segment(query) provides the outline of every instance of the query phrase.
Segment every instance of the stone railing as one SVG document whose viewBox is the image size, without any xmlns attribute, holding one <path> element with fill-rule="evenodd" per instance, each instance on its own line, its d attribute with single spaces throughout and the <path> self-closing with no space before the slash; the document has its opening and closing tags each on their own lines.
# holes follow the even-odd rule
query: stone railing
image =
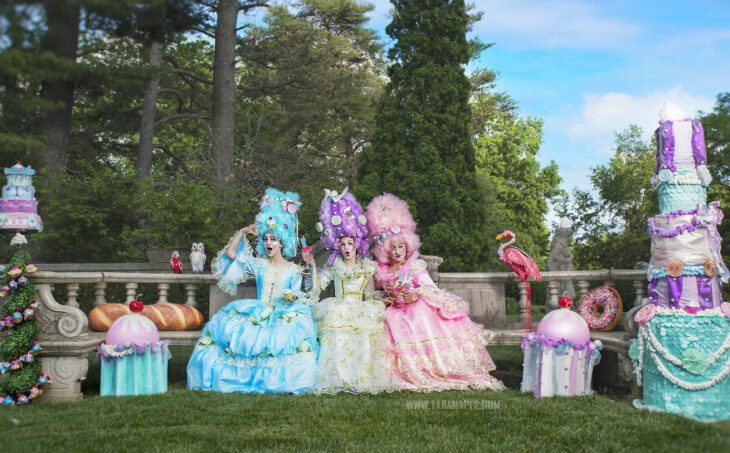
<svg viewBox="0 0 730 453">
<path fill-rule="evenodd" d="M 130 303 L 140 285 L 156 285 L 158 302 L 167 302 L 170 285 L 183 284 L 185 289 L 185 303 L 192 306 L 200 305 L 195 296 L 200 288 L 209 290 L 209 303 L 208 310 L 211 315 L 229 301 L 239 298 L 255 297 L 255 287 L 251 284 L 241 285 L 236 296 L 225 294 L 218 289 L 211 274 L 187 274 L 124 272 L 100 272 L 84 271 L 58 272 L 41 270 L 32 275 L 42 307 L 37 316 L 39 331 L 38 339 L 43 349 L 42 360 L 44 372 L 51 376 L 54 383 L 45 389 L 41 399 L 48 401 L 64 401 L 81 399 L 81 381 L 86 377 L 89 356 L 105 338 L 104 333 L 89 330 L 87 315 L 78 307 L 78 292 L 81 284 L 94 284 L 93 306 L 108 302 L 106 296 L 110 285 L 124 285 L 125 300 L 108 301 Z M 510 273 L 438 273 L 439 257 L 426 257 L 431 275 L 438 285 L 462 297 L 470 303 L 472 319 L 497 331 L 493 344 L 519 345 L 523 336 L 510 330 L 522 325 L 510 325 L 506 322 L 505 285 L 518 283 L 521 295 L 519 319 L 523 322 L 525 314 L 525 296 L 523 287 L 515 275 Z M 635 301 L 643 300 L 646 284 L 644 271 L 615 270 L 609 271 L 545 272 L 542 280 L 548 282 L 550 305 L 557 307 L 559 281 L 570 280 L 575 281 L 582 296 L 592 287 L 623 280 L 634 281 Z M 606 334 L 597 333 L 596 338 L 603 340 L 605 348 L 619 353 L 622 380 L 630 381 L 630 363 L 626 355 L 627 332 L 610 332 Z M 170 340 L 172 345 L 193 345 L 199 336 L 201 331 L 161 332 L 161 338 Z M 65 300 L 57 300 L 53 291 L 65 287 Z"/>
<path fill-rule="evenodd" d="M 61 272 L 39 271 L 31 275 L 37 292 L 36 297 L 42 306 L 36 317 L 39 330 L 38 341 L 43 348 L 42 359 L 43 372 L 52 377 L 53 383 L 44 390 L 41 400 L 50 401 L 60 401 L 77 400 L 82 398 L 80 383 L 85 379 L 88 368 L 88 357 L 105 338 L 105 333 L 90 331 L 87 316 L 79 307 L 77 299 L 80 284 L 94 284 L 94 305 L 107 304 L 106 291 L 109 284 L 123 284 L 126 290 L 126 301 L 109 301 L 131 303 L 140 284 L 155 284 L 158 290 L 157 302 L 167 302 L 168 288 L 173 284 L 183 284 L 186 290 L 186 305 L 198 306 L 195 296 L 198 286 L 207 287 L 210 292 L 210 313 L 216 312 L 219 307 L 236 298 L 255 296 L 255 288 L 242 284 L 236 297 L 225 294 L 218 289 L 214 277 L 210 274 L 161 274 L 122 272 Z M 200 331 L 182 332 L 161 332 L 161 338 L 170 340 L 172 345 L 192 345 L 200 335 Z M 54 288 L 66 288 L 66 299 L 59 301 L 54 295 Z"/>
<path fill-rule="evenodd" d="M 460 296 L 470 302 L 472 319 L 489 327 L 501 328 L 506 326 L 505 288 L 506 284 L 516 284 L 520 295 L 518 302 L 518 321 L 516 325 L 524 325 L 526 313 L 526 289 L 515 273 L 438 273 L 438 285 Z M 572 281 L 578 288 L 575 304 L 593 287 L 602 286 L 614 286 L 617 281 L 632 281 L 634 289 L 633 301 L 624 301 L 624 305 L 640 306 L 646 295 L 646 270 L 596 270 L 592 271 L 543 272 L 541 281 L 547 283 L 549 309 L 558 309 L 560 281 Z"/>
</svg>

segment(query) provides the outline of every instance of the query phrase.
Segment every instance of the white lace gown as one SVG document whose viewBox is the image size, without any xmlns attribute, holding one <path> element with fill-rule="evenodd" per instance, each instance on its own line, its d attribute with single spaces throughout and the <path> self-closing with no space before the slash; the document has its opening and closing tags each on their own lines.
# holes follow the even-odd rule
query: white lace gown
<svg viewBox="0 0 730 453">
<path fill-rule="evenodd" d="M 310 295 L 314 298 L 318 298 L 320 294 L 330 283 L 334 283 L 335 297 L 327 298 L 314 305 L 314 313 L 320 344 L 320 352 L 314 392 L 332 394 L 340 392 L 361 393 L 376 393 L 394 390 L 394 382 L 388 371 L 387 362 L 387 353 L 388 341 L 384 323 L 384 305 L 380 299 L 374 297 L 373 275 L 377 269 L 373 261 L 365 259 L 358 267 L 347 267 L 339 256 L 332 267 L 318 269 L 317 280 L 310 290 Z"/>
</svg>

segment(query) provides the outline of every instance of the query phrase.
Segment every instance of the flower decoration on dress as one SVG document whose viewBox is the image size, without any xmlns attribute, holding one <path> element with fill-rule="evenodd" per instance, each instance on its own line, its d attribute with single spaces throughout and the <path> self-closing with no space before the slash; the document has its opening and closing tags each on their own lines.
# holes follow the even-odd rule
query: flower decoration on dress
<svg viewBox="0 0 730 453">
<path fill-rule="evenodd" d="M 368 206 L 366 212 L 367 223 L 371 238 L 374 242 L 373 253 L 378 261 L 382 263 L 388 263 L 390 258 L 388 252 L 391 241 L 395 238 L 402 239 L 407 246 L 406 260 L 420 247 L 420 239 L 416 233 L 416 223 L 410 213 L 406 202 L 391 194 L 385 193 L 373 199 Z"/>
<path fill-rule="evenodd" d="M 681 276 L 684 270 L 682 262 L 676 259 L 672 258 L 667 261 L 665 266 L 666 268 L 666 272 L 668 276 L 676 278 Z"/>
<path fill-rule="evenodd" d="M 367 252 L 369 247 L 368 230 L 366 226 L 366 220 L 361 206 L 346 187 L 341 194 L 332 189 L 325 189 L 325 196 L 321 203 L 319 215 L 320 221 L 317 225 L 317 229 L 321 234 L 321 239 L 323 246 L 333 252 L 326 265 L 332 266 L 336 257 L 340 252 L 339 247 L 340 240 L 344 237 L 351 237 L 354 241 L 358 256 L 362 258 Z"/>
<path fill-rule="evenodd" d="M 260 256 L 266 256 L 263 238 L 266 233 L 272 233 L 282 244 L 282 255 L 287 258 L 295 256 L 297 252 L 298 238 L 298 222 L 297 213 L 300 203 L 298 194 L 291 192 L 282 192 L 274 188 L 267 188 L 260 204 L 261 210 L 257 216 L 255 222 L 260 227 L 258 230 L 259 240 L 256 246 L 256 250 Z"/>
</svg>

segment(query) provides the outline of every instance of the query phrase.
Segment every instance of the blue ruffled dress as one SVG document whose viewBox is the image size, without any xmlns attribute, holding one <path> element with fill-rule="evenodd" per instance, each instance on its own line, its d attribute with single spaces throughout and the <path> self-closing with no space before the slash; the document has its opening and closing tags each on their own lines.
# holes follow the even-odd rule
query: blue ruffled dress
<svg viewBox="0 0 730 453">
<path fill-rule="evenodd" d="M 251 275 L 256 278 L 257 299 L 243 299 L 234 301 L 221 308 L 208 322 L 187 366 L 187 389 L 211 390 L 219 392 L 266 393 L 305 393 L 311 390 L 315 382 L 318 350 L 316 329 L 309 301 L 301 290 L 302 275 L 299 266 L 292 263 L 283 268 L 273 268 L 264 257 L 255 258 L 249 245 L 243 239 L 238 247 L 236 260 L 232 260 L 222 251 L 213 263 L 213 272 L 219 279 L 219 288 L 234 295 L 236 287 Z M 282 294 L 287 288 L 298 298 L 293 302 L 282 301 Z"/>
</svg>

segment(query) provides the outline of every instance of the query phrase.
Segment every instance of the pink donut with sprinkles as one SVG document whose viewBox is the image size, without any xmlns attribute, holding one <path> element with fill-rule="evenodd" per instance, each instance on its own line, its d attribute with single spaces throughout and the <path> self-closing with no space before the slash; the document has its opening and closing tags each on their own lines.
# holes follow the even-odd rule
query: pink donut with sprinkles
<svg viewBox="0 0 730 453">
<path fill-rule="evenodd" d="M 615 289 L 608 286 L 604 286 L 593 289 L 584 296 L 579 305 L 579 314 L 586 322 L 591 330 L 600 331 L 609 331 L 615 328 L 620 318 L 622 311 L 622 304 L 620 295 Z"/>
</svg>

